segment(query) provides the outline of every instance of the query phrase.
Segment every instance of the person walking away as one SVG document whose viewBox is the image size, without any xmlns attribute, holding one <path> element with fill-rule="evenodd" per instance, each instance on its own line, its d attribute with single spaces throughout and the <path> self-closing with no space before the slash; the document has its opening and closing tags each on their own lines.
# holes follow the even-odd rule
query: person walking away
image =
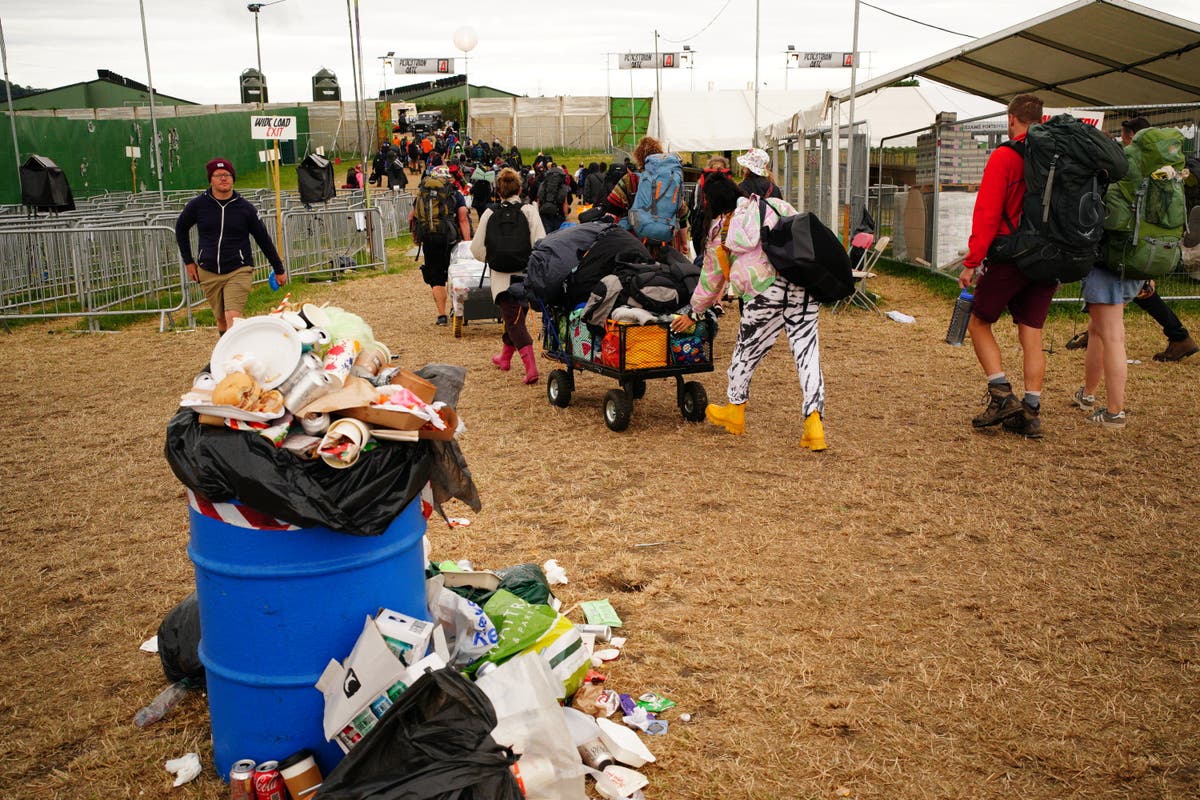
<svg viewBox="0 0 1200 800">
<path fill-rule="evenodd" d="M 421 268 L 423 281 L 430 287 L 437 313 L 435 325 L 448 325 L 446 288 L 451 252 L 457 242 L 471 239 L 466 201 L 453 185 L 448 168 L 437 165 L 421 182 L 410 220 L 410 226 L 424 252 L 424 262 Z"/>
<path fill-rule="evenodd" d="M 1200 351 L 1200 346 L 1192 338 L 1187 328 L 1157 292 L 1157 288 L 1151 283 L 1149 289 L 1138 293 L 1133 302 L 1152 317 L 1160 326 L 1167 339 L 1167 344 L 1164 350 L 1153 355 L 1154 361 L 1167 362 L 1179 361 Z M 1140 131 L 1152 127 L 1146 117 L 1138 116 L 1122 122 L 1121 140 L 1123 146 L 1127 147 L 1131 145 L 1135 135 Z M 1090 333 L 1086 330 L 1065 344 L 1068 349 L 1084 349 L 1088 347 Z"/>
<path fill-rule="evenodd" d="M 702 266 L 708 235 L 713 216 L 708 206 L 703 188 L 708 180 L 717 175 L 732 177 L 728 160 L 720 156 L 713 156 L 708 159 L 697 183 L 689 218 L 689 225 L 693 248 L 696 254 L 695 263 Z"/>
<path fill-rule="evenodd" d="M 604 183 L 604 177 L 598 164 L 594 162 L 589 165 L 588 171 L 583 183 L 582 193 L 584 203 L 591 206 L 595 206 L 602 202 L 607 194 Z"/>
<path fill-rule="evenodd" d="M 682 168 L 678 166 L 678 174 L 673 174 L 679 159 L 675 156 L 669 156 L 674 162 L 668 162 L 660 143 L 652 137 L 646 136 L 640 140 L 633 153 L 639 171 L 627 170 L 618 181 L 605 200 L 605 209 L 609 216 L 630 230 L 649 245 L 656 244 L 672 246 L 681 253 L 687 253 L 688 206 L 682 195 Z M 664 192 L 661 197 L 648 192 L 643 198 L 649 205 L 644 208 L 636 209 L 642 173 L 647 172 L 652 161 L 655 169 L 661 166 L 672 173 L 669 178 L 664 174 L 652 179 L 657 183 L 664 184 L 672 182 L 678 185 L 678 192 Z M 661 224 L 671 223 L 672 233 L 667 240 L 648 238 L 640 223 L 631 224 L 630 211 L 640 211 L 640 219 L 648 219 Z"/>
<path fill-rule="evenodd" d="M 408 187 L 408 178 L 406 172 L 406 156 L 402 149 L 392 149 L 389 155 L 386 171 L 388 187 L 395 192 Z"/>
<path fill-rule="evenodd" d="M 767 154 L 763 149 L 753 148 L 737 158 L 737 163 L 745 169 L 746 173 L 743 179 L 738 185 L 740 190 L 747 196 L 755 195 L 765 198 L 776 198 L 783 199 L 781 191 L 775 182 L 769 166 L 769 159 Z"/>
<path fill-rule="evenodd" d="M 567 176 L 563 170 L 550 163 L 536 185 L 537 210 L 542 219 L 545 230 L 552 232 L 558 230 L 568 215 L 569 189 Z"/>
<path fill-rule="evenodd" d="M 483 211 L 477 232 L 471 242 L 471 251 L 476 260 L 486 262 L 491 272 L 491 286 L 493 297 L 500 308 L 503 325 L 501 352 L 492 357 L 492 362 L 503 371 L 509 370 L 514 353 L 519 353 L 525 368 L 524 384 L 535 384 L 539 378 L 532 340 L 527 325 L 528 305 L 514 298 L 509 288 L 523 279 L 526 264 L 534 245 L 546 235 L 541 216 L 532 205 L 522 203 L 520 199 L 521 181 L 519 174 L 511 168 L 504 168 L 496 178 L 496 189 L 501 201 Z"/>
<path fill-rule="evenodd" d="M 205 165 L 210 188 L 187 203 L 177 219 L 175 230 L 177 243 L 189 279 L 199 283 L 214 314 L 219 335 L 227 331 L 235 319 L 244 317 L 244 307 L 252 286 L 253 262 L 250 239 L 254 239 L 270 264 L 280 285 L 287 284 L 288 275 L 275 246 L 255 207 L 232 188 L 237 174 L 228 159 L 214 158 Z M 199 250 L 194 258 L 191 248 L 190 230 L 197 227 Z"/>
<path fill-rule="evenodd" d="M 999 425 L 1006 419 L 1020 415 L 1022 420 L 1008 428 L 1029 438 L 1042 438 L 1040 407 L 1046 362 L 1042 346 L 1042 330 L 1058 282 L 1031 280 L 1012 263 L 991 260 L 980 270 L 992 242 L 998 235 L 1012 233 L 1020 222 L 1025 189 L 1023 156 L 1013 147 L 1001 146 L 990 155 L 983 174 L 973 212 L 972 227 L 959 284 L 964 289 L 975 283 L 975 303 L 968 325 L 974 351 L 987 381 L 987 407 L 971 420 L 975 429 Z M 1006 308 L 1017 326 L 1023 361 L 1024 397 L 1018 401 L 1003 367 L 1001 351 L 991 329 Z M 1042 101 L 1034 95 L 1021 94 L 1009 102 L 1007 118 L 1009 138 L 1014 144 L 1023 141 L 1030 126 L 1042 120 Z"/>
<path fill-rule="evenodd" d="M 727 405 L 707 405 L 705 419 L 735 435 L 743 435 L 751 380 L 756 369 L 783 331 L 787 334 L 803 394 L 804 430 L 800 445 L 815 452 L 827 449 L 823 421 L 825 395 L 818 336 L 819 303 L 810 297 L 804 287 L 778 274 L 762 250 L 761 231 L 796 211 L 781 199 L 744 198 L 730 176 L 718 171 L 706 177 L 704 192 L 711 223 L 707 236 L 700 278 L 691 298 L 687 314 L 672 319 L 671 329 L 677 333 L 688 332 L 707 310 L 718 303 L 729 283 L 745 303 L 727 375 Z"/>
</svg>

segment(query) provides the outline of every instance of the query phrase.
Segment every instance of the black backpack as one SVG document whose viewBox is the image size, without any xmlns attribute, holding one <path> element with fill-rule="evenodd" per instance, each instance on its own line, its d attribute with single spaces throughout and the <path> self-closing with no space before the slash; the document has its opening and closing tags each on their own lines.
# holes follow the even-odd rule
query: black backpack
<svg viewBox="0 0 1200 800">
<path fill-rule="evenodd" d="M 1013 263 L 1032 280 L 1071 282 L 1086 276 L 1099 257 L 1099 245 L 1104 232 L 1105 209 L 1104 196 L 1108 184 L 1124 177 L 1129 168 L 1121 145 L 1097 129 L 1063 113 L 1044 123 L 1031 126 L 1024 141 L 1003 143 L 1023 156 L 1025 191 L 1020 222 L 1016 225 L 1004 215 L 1005 222 L 1012 233 L 997 236 L 989 249 L 988 258 L 996 261 Z"/>
<path fill-rule="evenodd" d="M 501 203 L 491 206 L 492 214 L 488 221 L 484 240 L 488 265 L 494 272 L 509 273 L 524 272 L 531 252 L 529 223 L 523 211 L 523 205 L 518 203 Z"/>
<path fill-rule="evenodd" d="M 763 227 L 761 237 L 762 248 L 772 266 L 786 279 L 804 287 L 809 296 L 821 303 L 834 303 L 850 296 L 854 290 L 854 280 L 849 256 L 836 235 L 814 215 L 806 212 L 781 218 L 773 227 Z M 766 199 L 760 199 L 760 218 L 766 219 Z"/>
<path fill-rule="evenodd" d="M 605 175 L 604 180 L 605 198 L 609 194 L 627 172 L 626 167 L 622 164 L 614 163 L 608 169 Z"/>
<path fill-rule="evenodd" d="M 634 305 L 656 314 L 663 314 L 675 312 L 688 303 L 699 279 L 700 269 L 671 248 L 665 248 L 664 253 L 665 263 L 637 263 L 618 258 L 615 273 L 622 286 L 622 293 L 618 296 L 617 305 Z"/>
<path fill-rule="evenodd" d="M 565 173 L 556 168 L 550 170 L 542 177 L 537 194 L 539 209 L 543 214 L 562 215 L 562 205 L 567 199 L 567 190 L 565 182 Z"/>
</svg>

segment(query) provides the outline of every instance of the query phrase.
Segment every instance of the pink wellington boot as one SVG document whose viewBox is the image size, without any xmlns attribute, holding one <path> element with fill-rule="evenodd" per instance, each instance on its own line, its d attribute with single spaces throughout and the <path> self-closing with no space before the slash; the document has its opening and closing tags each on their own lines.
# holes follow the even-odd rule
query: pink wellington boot
<svg viewBox="0 0 1200 800">
<path fill-rule="evenodd" d="M 502 352 L 492 356 L 492 361 L 501 371 L 509 371 L 511 364 L 511 360 L 516 350 L 513 345 L 504 344 L 502 348 Z"/>
<path fill-rule="evenodd" d="M 524 380 L 524 384 L 532 384 L 537 382 L 539 377 L 536 362 L 536 356 L 531 345 L 527 345 L 519 350 L 520 355 L 525 367 L 526 372 Z"/>
</svg>

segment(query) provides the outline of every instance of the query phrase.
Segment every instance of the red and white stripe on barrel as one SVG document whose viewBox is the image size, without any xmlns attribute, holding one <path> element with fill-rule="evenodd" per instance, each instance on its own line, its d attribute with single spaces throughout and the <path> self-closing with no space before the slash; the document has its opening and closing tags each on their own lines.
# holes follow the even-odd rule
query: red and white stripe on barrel
<svg viewBox="0 0 1200 800">
<path fill-rule="evenodd" d="M 198 513 L 236 527 L 263 530 L 300 530 L 298 526 L 257 511 L 250 507 L 229 502 L 213 502 L 189 489 L 187 493 L 190 507 Z"/>
</svg>

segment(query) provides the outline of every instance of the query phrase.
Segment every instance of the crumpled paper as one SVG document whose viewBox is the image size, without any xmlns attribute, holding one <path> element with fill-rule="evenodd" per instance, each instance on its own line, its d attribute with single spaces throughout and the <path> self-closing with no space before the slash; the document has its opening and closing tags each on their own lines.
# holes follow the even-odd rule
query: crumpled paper
<svg viewBox="0 0 1200 800">
<path fill-rule="evenodd" d="M 165 761 L 165 769 L 176 776 L 173 787 L 178 787 L 195 779 L 203 769 L 197 752 L 190 752 L 181 757 Z"/>
</svg>

